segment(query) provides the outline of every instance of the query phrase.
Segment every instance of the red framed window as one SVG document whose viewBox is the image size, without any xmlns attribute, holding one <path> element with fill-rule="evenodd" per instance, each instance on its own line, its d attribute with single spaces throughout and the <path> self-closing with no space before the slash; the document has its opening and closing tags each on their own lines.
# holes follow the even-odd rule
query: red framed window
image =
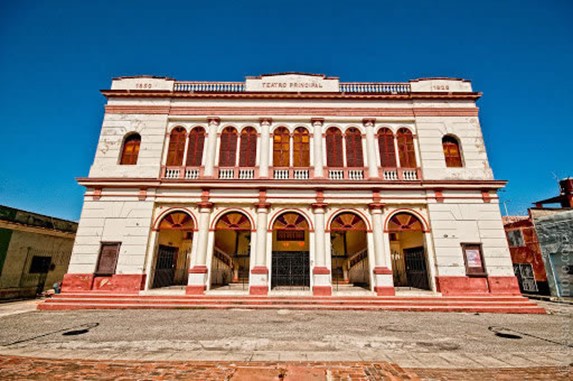
<svg viewBox="0 0 573 381">
<path fill-rule="evenodd" d="M 340 168 L 344 166 L 343 154 L 342 133 L 338 128 L 332 127 L 326 131 L 326 140 L 327 162 L 327 167 Z"/>
<path fill-rule="evenodd" d="M 456 138 L 447 135 L 443 137 L 442 141 L 443 151 L 445 159 L 446 165 L 448 167 L 463 167 L 460 145 Z"/>
<path fill-rule="evenodd" d="M 186 130 L 182 127 L 176 127 L 171 131 L 168 149 L 167 161 L 166 166 L 181 166 L 183 162 L 183 158 L 184 154 L 186 138 Z"/>
<path fill-rule="evenodd" d="M 201 166 L 204 147 L 205 137 L 206 134 L 204 129 L 201 127 L 197 127 L 192 129 L 189 135 L 188 144 L 187 156 L 186 161 L 186 166 L 194 166 L 198 167 Z"/>
<path fill-rule="evenodd" d="M 221 140 L 219 162 L 219 167 L 234 167 L 236 163 L 237 140 L 238 138 L 237 130 L 232 127 L 226 127 L 223 131 L 221 135 Z"/>
<path fill-rule="evenodd" d="M 403 168 L 417 168 L 415 153 L 413 137 L 411 131 L 405 128 L 398 129 L 397 136 L 398 150 L 400 161 L 400 166 Z"/>
<path fill-rule="evenodd" d="M 131 134 L 127 136 L 124 140 L 123 146 L 121 154 L 120 163 L 122 165 L 133 165 L 137 164 L 138 156 L 140 148 L 141 138 L 140 134 L 134 133 L 136 134 Z"/>
<path fill-rule="evenodd" d="M 239 167 L 255 167 L 256 163 L 257 134 L 256 130 L 252 127 L 245 127 L 241 132 L 240 152 L 239 163 Z"/>
<path fill-rule="evenodd" d="M 293 136 L 293 167 L 310 167 L 310 136 L 308 130 L 302 127 L 299 127 L 295 129 Z"/>
<path fill-rule="evenodd" d="M 287 128 L 283 127 L 279 127 L 273 131 L 273 167 L 290 167 L 290 134 Z"/>
<path fill-rule="evenodd" d="M 364 167 L 363 153 L 362 146 L 362 133 L 356 128 L 352 127 L 347 130 L 345 135 L 346 149 L 346 161 L 347 167 L 356 168 L 360 168 Z"/>
<path fill-rule="evenodd" d="M 396 157 L 396 151 L 394 141 L 394 134 L 389 128 L 383 128 L 379 130 L 377 135 L 378 139 L 378 145 L 381 164 L 381 168 L 397 168 Z"/>
</svg>

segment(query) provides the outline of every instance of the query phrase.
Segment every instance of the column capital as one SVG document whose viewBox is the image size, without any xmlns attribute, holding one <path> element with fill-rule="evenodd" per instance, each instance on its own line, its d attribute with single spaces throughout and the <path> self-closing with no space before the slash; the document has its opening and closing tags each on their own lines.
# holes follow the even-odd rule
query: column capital
<svg viewBox="0 0 573 381">
<path fill-rule="evenodd" d="M 329 204 L 322 202 L 311 203 L 310 205 L 313 210 L 313 212 L 318 213 L 324 213 L 324 210 L 328 205 Z"/>
<path fill-rule="evenodd" d="M 257 210 L 258 211 L 262 209 L 265 209 L 265 213 L 269 211 L 268 210 L 271 206 L 271 204 L 266 202 L 258 202 L 254 204 L 254 206 Z"/>
<path fill-rule="evenodd" d="M 385 206 L 385 204 L 377 202 L 373 202 L 373 203 L 368 204 L 368 206 L 371 212 L 382 211 L 382 210 Z"/>
<path fill-rule="evenodd" d="M 366 127 L 374 127 L 376 120 L 375 118 L 364 118 L 362 121 L 363 125 Z"/>
<path fill-rule="evenodd" d="M 272 118 L 265 117 L 263 118 L 259 118 L 259 121 L 260 125 L 265 126 L 263 125 L 269 126 L 271 125 L 273 121 Z"/>
<path fill-rule="evenodd" d="M 322 126 L 324 123 L 324 118 L 311 118 L 311 124 L 314 126 L 319 125 L 317 126 Z"/>
<path fill-rule="evenodd" d="M 220 123 L 220 118 L 218 117 L 213 116 L 209 116 L 208 118 L 207 116 L 207 121 L 209 125 L 213 124 L 214 125 L 219 125 Z"/>
<path fill-rule="evenodd" d="M 204 210 L 211 211 L 214 205 L 212 202 L 203 201 L 197 204 L 197 205 L 201 213 Z"/>
</svg>

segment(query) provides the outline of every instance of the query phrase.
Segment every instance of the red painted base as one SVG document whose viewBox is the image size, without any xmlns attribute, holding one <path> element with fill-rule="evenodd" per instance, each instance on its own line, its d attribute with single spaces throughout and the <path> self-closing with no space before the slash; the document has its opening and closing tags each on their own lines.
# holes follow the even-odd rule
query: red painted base
<svg viewBox="0 0 573 381">
<path fill-rule="evenodd" d="M 185 291 L 186 295 L 203 295 L 205 291 L 205 286 L 203 285 L 189 285 L 188 287 L 187 285 Z"/>
<path fill-rule="evenodd" d="M 252 274 L 265 275 L 269 274 L 268 273 L 268 268 L 264 266 L 255 266 L 251 271 Z"/>
<path fill-rule="evenodd" d="M 111 276 L 94 276 L 92 291 L 96 291 L 113 293 L 124 294 L 138 294 L 140 290 L 144 289 L 146 274 L 116 274 Z"/>
<path fill-rule="evenodd" d="M 250 286 L 249 290 L 249 294 L 252 295 L 268 295 L 268 287 L 266 286 Z"/>
<path fill-rule="evenodd" d="M 331 296 L 332 294 L 332 287 L 330 286 L 313 286 L 313 295 L 316 296 Z"/>
<path fill-rule="evenodd" d="M 313 274 L 318 275 L 328 275 L 330 274 L 330 270 L 326 267 L 318 267 L 318 266 L 313 268 Z"/>
<path fill-rule="evenodd" d="M 393 273 L 394 272 L 390 269 L 386 267 L 375 267 L 373 271 L 375 275 L 392 275 Z"/>
<path fill-rule="evenodd" d="M 521 294 L 516 276 L 497 276 L 495 277 L 489 277 L 489 284 L 490 290 L 492 294 L 501 295 L 519 295 Z"/>
<path fill-rule="evenodd" d="M 92 289 L 94 274 L 71 274 L 69 273 L 64 275 L 61 287 L 61 292 L 64 293 L 68 292 L 89 291 Z"/>
<path fill-rule="evenodd" d="M 437 291 L 442 293 L 445 296 L 483 295 L 519 295 L 520 293 L 516 277 L 512 276 L 469 277 L 465 276 L 438 276 L 436 280 Z"/>
<path fill-rule="evenodd" d="M 381 287 L 374 287 L 374 291 L 376 292 L 377 296 L 395 296 L 395 288 L 393 287 L 385 287 L 379 286 Z"/>
</svg>

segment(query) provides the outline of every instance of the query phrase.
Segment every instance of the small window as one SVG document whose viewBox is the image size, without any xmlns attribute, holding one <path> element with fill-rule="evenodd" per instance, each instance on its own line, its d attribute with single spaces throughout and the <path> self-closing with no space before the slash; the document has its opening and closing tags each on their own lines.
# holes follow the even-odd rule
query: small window
<svg viewBox="0 0 573 381">
<path fill-rule="evenodd" d="M 111 275 L 115 273 L 121 242 L 102 242 L 95 274 L 98 275 Z"/>
<path fill-rule="evenodd" d="M 456 138 L 449 136 L 444 136 L 442 140 L 443 151 L 447 167 L 463 167 L 460 145 Z"/>
<path fill-rule="evenodd" d="M 141 138 L 140 134 L 131 134 L 125 138 L 123 145 L 120 161 L 120 165 L 133 165 L 137 164 L 138 156 L 140 148 Z"/>
<path fill-rule="evenodd" d="M 466 275 L 471 276 L 486 276 L 485 265 L 483 259 L 482 247 L 481 244 L 466 243 L 462 243 L 462 248 L 466 270 Z"/>
<path fill-rule="evenodd" d="M 32 274 L 44 274 L 49 272 L 51 263 L 51 257 L 49 256 L 33 256 L 32 259 L 30 266 L 29 273 Z"/>
<path fill-rule="evenodd" d="M 525 246 L 523 235 L 521 230 L 519 229 L 515 230 L 507 231 L 506 233 L 508 241 L 510 247 L 521 247 Z"/>
</svg>

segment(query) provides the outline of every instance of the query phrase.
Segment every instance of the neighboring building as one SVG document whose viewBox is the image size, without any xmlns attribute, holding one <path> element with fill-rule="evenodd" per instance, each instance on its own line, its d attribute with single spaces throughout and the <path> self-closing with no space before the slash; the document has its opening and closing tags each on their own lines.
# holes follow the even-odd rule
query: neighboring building
<svg viewBox="0 0 573 381">
<path fill-rule="evenodd" d="M 248 77 L 245 82 L 180 82 L 168 78 L 144 76 L 114 78 L 111 89 L 102 91 L 108 100 L 94 162 L 88 177 L 78 180 L 87 190 L 70 266 L 63 283 L 63 292 L 88 291 L 127 293 L 178 285 L 188 294 L 215 293 L 230 286 L 251 294 L 265 295 L 288 287 L 319 295 L 330 295 L 350 285 L 378 295 L 393 295 L 404 288 L 425 289 L 445 295 L 519 294 L 501 219 L 497 192 L 506 182 L 494 180 L 483 141 L 476 102 L 482 94 L 473 91 L 469 80 L 445 78 L 419 79 L 404 83 L 342 83 L 337 78 L 312 74 L 288 73 Z"/>
<path fill-rule="evenodd" d="M 504 217 L 504 224 L 510 249 L 515 272 L 523 293 L 532 294 L 550 295 L 557 298 L 572 297 L 573 271 L 573 179 L 568 178 L 560 181 L 560 195 L 552 198 L 536 202 L 536 207 L 529 209 L 528 216 L 518 216 Z M 561 205 L 557 208 L 548 208 L 543 205 L 556 203 Z"/>
<path fill-rule="evenodd" d="M 33 297 L 45 290 L 52 288 L 54 283 L 61 282 L 67 271 L 78 223 L 24 211 L 0 205 L 0 299 L 21 298 Z"/>
</svg>

